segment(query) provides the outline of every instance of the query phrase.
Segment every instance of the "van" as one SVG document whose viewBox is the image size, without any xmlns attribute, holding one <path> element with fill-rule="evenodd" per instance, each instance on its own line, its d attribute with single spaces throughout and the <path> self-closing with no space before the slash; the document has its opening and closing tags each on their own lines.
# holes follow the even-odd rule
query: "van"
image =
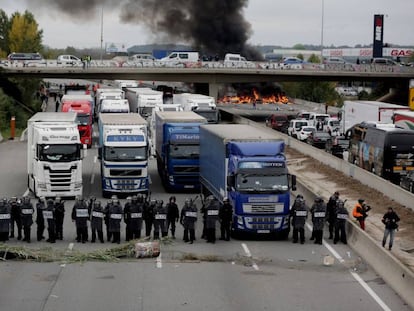
<svg viewBox="0 0 414 311">
<path fill-rule="evenodd" d="M 398 63 L 390 59 L 384 58 L 373 58 L 372 60 L 372 64 L 377 65 L 391 66 L 395 66 L 399 65 Z"/>
<path fill-rule="evenodd" d="M 172 61 L 191 62 L 198 62 L 200 58 L 198 52 L 172 52 L 172 53 L 165 57 L 160 59 L 160 61 L 167 62 Z"/>
<path fill-rule="evenodd" d="M 224 65 L 228 67 L 229 66 L 240 66 L 240 65 L 244 67 L 255 67 L 255 66 L 254 62 L 248 61 L 247 61 L 245 57 L 244 57 L 239 54 L 235 54 L 227 53 L 224 58 Z"/>
<path fill-rule="evenodd" d="M 129 61 L 153 61 L 155 60 L 154 56 L 148 53 L 143 53 L 139 54 L 135 54 L 129 57 Z"/>
<path fill-rule="evenodd" d="M 311 113 L 309 117 L 309 125 L 314 126 L 318 129 L 316 130 L 322 130 L 323 126 L 324 123 L 326 119 L 330 118 L 330 116 L 329 114 L 315 113 Z M 318 126 L 318 125 L 321 127 L 320 129 Z"/>
<path fill-rule="evenodd" d="M 266 120 L 266 125 L 271 128 L 282 132 L 286 132 L 289 124 L 289 119 L 287 115 L 285 114 L 271 114 Z"/>
<path fill-rule="evenodd" d="M 73 55 L 59 55 L 57 58 L 57 64 L 60 65 L 72 65 L 70 66 L 78 65 L 82 65 L 82 63 L 81 59 Z"/>
<path fill-rule="evenodd" d="M 303 126 L 307 126 L 309 125 L 309 121 L 304 119 L 294 119 L 289 122 L 288 133 L 288 135 L 294 137 L 294 138 L 298 138 L 298 133 L 302 128 Z"/>
</svg>

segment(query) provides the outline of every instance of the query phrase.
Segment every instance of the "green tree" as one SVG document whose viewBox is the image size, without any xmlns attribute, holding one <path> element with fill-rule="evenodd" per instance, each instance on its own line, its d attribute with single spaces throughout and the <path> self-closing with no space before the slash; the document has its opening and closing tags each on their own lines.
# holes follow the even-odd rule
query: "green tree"
<svg viewBox="0 0 414 311">
<path fill-rule="evenodd" d="M 293 49 L 300 50 L 305 50 L 305 46 L 302 44 L 295 44 L 293 47 Z"/>
<path fill-rule="evenodd" d="M 308 59 L 308 62 L 313 63 L 321 63 L 320 57 L 318 55 L 312 54 L 311 55 Z"/>
<path fill-rule="evenodd" d="M 287 82 L 282 84 L 285 91 L 288 96 L 292 97 L 299 98 L 310 101 L 320 103 L 325 103 L 332 106 L 336 104 L 341 103 L 341 99 L 335 90 L 335 83 L 331 82 L 309 81 L 311 82 Z"/>
<path fill-rule="evenodd" d="M 43 31 L 39 29 L 38 25 L 32 13 L 26 10 L 23 15 L 18 12 L 13 14 L 11 20 L 11 25 L 9 33 L 9 49 L 13 52 L 38 52 L 42 51 L 42 41 Z"/>
<path fill-rule="evenodd" d="M 10 52 L 9 47 L 9 40 L 10 22 L 8 17 L 5 11 L 1 9 L 0 10 L 0 56 L 1 58 L 5 58 Z"/>
</svg>

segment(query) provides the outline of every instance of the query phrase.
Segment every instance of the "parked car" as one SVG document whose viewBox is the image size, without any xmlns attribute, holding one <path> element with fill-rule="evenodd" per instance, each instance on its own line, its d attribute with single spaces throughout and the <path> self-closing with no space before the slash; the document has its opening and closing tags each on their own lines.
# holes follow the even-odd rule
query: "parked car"
<svg viewBox="0 0 414 311">
<path fill-rule="evenodd" d="M 332 137 L 326 141 L 325 147 L 325 151 L 331 154 L 340 158 L 343 158 L 343 152 L 347 150 L 348 150 L 349 144 L 349 140 L 344 136 L 335 136 L 337 137 Z"/>
<path fill-rule="evenodd" d="M 396 62 L 391 59 L 385 58 L 373 58 L 372 60 L 372 64 L 378 65 L 393 66 L 399 66 L 399 63 Z"/>
<path fill-rule="evenodd" d="M 284 128 L 287 129 L 289 122 L 288 116 L 285 114 L 271 114 L 266 120 L 266 125 L 271 128 L 280 131 L 282 131 Z"/>
<path fill-rule="evenodd" d="M 400 180 L 400 186 L 408 191 L 412 193 L 414 193 L 414 171 L 409 171 L 407 174 L 402 176 Z"/>
<path fill-rule="evenodd" d="M 289 122 L 288 131 L 288 135 L 293 137 L 296 138 L 297 138 L 298 135 L 297 135 L 303 126 L 307 126 L 309 125 L 308 120 L 302 119 L 294 119 Z"/>
<path fill-rule="evenodd" d="M 345 64 L 348 62 L 342 58 L 338 57 L 329 57 L 323 61 L 325 62 L 323 63 L 328 64 Z"/>
<path fill-rule="evenodd" d="M 316 131 L 316 127 L 312 126 L 303 126 L 299 132 L 298 131 L 297 136 L 298 140 L 302 141 L 306 141 L 306 140 L 310 134 L 311 133 Z"/>
<path fill-rule="evenodd" d="M 73 66 L 77 65 L 81 67 L 82 63 L 81 59 L 73 55 L 59 55 L 57 58 L 57 64 L 66 66 L 68 65 Z"/>
<path fill-rule="evenodd" d="M 326 143 L 331 137 L 327 132 L 321 131 L 313 131 L 315 132 L 311 132 L 307 138 L 307 143 L 315 147 L 323 149 L 324 148 L 325 148 Z"/>
<path fill-rule="evenodd" d="M 282 62 L 284 65 L 291 64 L 303 64 L 304 62 L 303 60 L 297 57 L 287 57 L 283 59 Z"/>
</svg>

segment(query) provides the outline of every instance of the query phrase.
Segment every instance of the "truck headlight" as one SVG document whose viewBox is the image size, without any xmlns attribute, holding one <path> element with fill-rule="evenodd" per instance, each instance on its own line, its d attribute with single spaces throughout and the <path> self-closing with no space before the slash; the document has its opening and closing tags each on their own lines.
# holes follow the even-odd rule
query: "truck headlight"
<svg viewBox="0 0 414 311">
<path fill-rule="evenodd" d="M 106 187 L 110 187 L 110 180 L 109 179 L 105 179 L 105 183 Z"/>
<path fill-rule="evenodd" d="M 241 225 L 243 225 L 243 217 L 239 216 L 237 216 L 237 223 Z"/>
<path fill-rule="evenodd" d="M 169 176 L 169 181 L 170 183 L 174 183 L 174 177 L 173 176 Z"/>
</svg>

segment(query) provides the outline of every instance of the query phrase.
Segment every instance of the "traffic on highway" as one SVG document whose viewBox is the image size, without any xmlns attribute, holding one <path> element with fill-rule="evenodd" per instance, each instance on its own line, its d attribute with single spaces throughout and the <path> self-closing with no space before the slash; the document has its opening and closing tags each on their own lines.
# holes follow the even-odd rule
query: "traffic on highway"
<svg viewBox="0 0 414 311">
<path fill-rule="evenodd" d="M 39 303 L 52 309 L 64 301 L 79 306 L 93 304 L 102 308 L 116 307 L 119 302 L 93 299 L 108 286 L 113 287 L 135 286 L 137 281 L 143 286 L 138 295 L 145 298 L 142 309 L 155 310 L 154 301 L 158 301 L 157 306 L 187 306 L 197 310 L 200 302 L 212 308 L 249 310 L 258 304 L 264 307 L 276 304 L 287 310 L 294 304 L 299 309 L 348 310 L 351 296 L 356 308 L 370 310 L 408 310 L 407 304 L 389 287 L 380 282 L 371 282 L 379 276 L 347 245 L 333 245 L 325 236 L 322 247 L 309 241 L 311 225 L 306 225 L 304 245 L 294 245 L 290 241 L 292 193 L 296 188 L 296 177 L 288 168 L 284 142 L 265 131 L 250 125 L 224 124 L 220 120 L 217 106 L 209 104 L 209 98 L 190 94 L 170 100 L 161 92 L 140 90 L 124 81 L 113 81 L 111 87 L 67 87 L 59 106 L 50 95 L 43 113 L 36 113 L 29 121 L 24 141 L 8 141 L 0 144 L 3 174 L 0 194 L 15 205 L 19 199 L 27 197 L 34 206 L 44 204 L 45 231 L 38 235 L 38 211 L 32 213 L 35 222 L 30 228 L 32 240 L 23 233 L 19 242 L 19 224 L 13 224 L 14 235 L 3 245 L 13 247 L 26 246 L 35 250 L 46 246 L 43 236 L 65 255 L 56 255 L 61 265 L 50 264 L 38 274 L 40 278 L 59 274 L 59 279 L 51 277 L 42 285 L 36 285 L 43 298 Z M 161 238 L 161 254 L 155 259 L 141 259 L 143 264 L 130 270 L 131 261 L 113 268 L 103 263 L 89 262 L 84 265 L 68 264 L 68 253 L 75 262 L 78 256 L 128 242 L 132 221 L 137 216 L 141 220 L 138 237 L 149 243 Z M 24 279 L 23 291 L 36 284 L 24 275 L 32 275 L 30 264 L 10 263 L 4 272 L 16 276 L 7 283 L 16 284 L 18 278 Z M 47 232 L 50 220 L 47 206 L 62 204 L 66 208 L 57 232 Z M 332 298 L 319 305 L 319 299 L 310 294 L 299 302 L 294 292 L 319 284 L 317 290 L 329 293 Z M 173 220 L 175 226 L 166 227 L 166 207 L 174 196 L 180 213 Z M 222 206 L 231 205 L 230 237 L 223 228 Z M 174 284 L 165 287 L 166 278 L 182 283 L 181 288 L 188 293 L 183 296 L 172 296 Z M 92 234 L 92 218 L 101 215 L 101 233 Z M 322 128 L 326 134 L 336 132 L 323 117 Z M 14 310 L 27 306 L 24 300 L 12 299 Z M 307 121 L 313 120 L 315 129 L 321 127 L 319 115 L 310 115 Z M 263 112 L 266 104 L 255 108 L 248 104 L 247 113 Z M 168 299 L 156 300 L 152 290 L 155 286 Z M 145 208 L 126 212 L 125 207 L 135 208 L 136 202 L 145 201 Z M 290 118 L 277 125 L 289 133 Z M 8 301 L 13 294 L 4 288 L 0 297 Z M 64 294 L 64 288 L 72 288 L 71 295 L 77 297 L 75 301 Z M 81 279 L 72 277 L 80 273 L 84 286 L 73 286 Z M 289 106 L 278 104 L 283 112 L 292 113 Z M 275 241 L 266 236 L 276 234 L 283 240 Z M 111 221 L 117 222 L 115 231 L 109 230 Z M 350 296 L 336 296 L 337 291 L 348 292 Z M 96 272 L 98 277 L 112 282 L 95 282 Z M 81 295 L 85 285 L 89 288 L 89 295 Z M 136 299 L 126 299 L 126 304 L 136 304 Z M 211 295 L 223 298 L 206 301 Z M 88 232 L 82 231 L 82 218 Z M 208 119 L 212 111 L 217 119 Z M 255 233 L 253 239 L 245 233 Z M 60 91 L 58 81 L 54 89 Z M 128 106 L 122 104 L 126 97 Z M 214 288 L 205 295 L 207 288 Z M 220 296 L 223 291 L 229 295 Z M 276 286 L 282 281 L 283 287 Z"/>
</svg>

